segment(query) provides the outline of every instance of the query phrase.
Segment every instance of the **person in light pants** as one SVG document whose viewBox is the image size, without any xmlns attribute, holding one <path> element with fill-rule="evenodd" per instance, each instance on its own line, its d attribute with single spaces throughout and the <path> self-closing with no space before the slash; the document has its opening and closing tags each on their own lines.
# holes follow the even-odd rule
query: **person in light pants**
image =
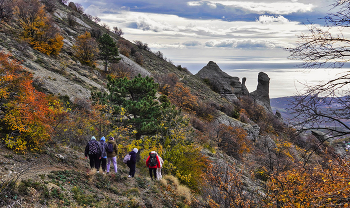
<svg viewBox="0 0 350 208">
<path fill-rule="evenodd" d="M 112 152 L 108 152 L 107 150 L 107 174 L 109 173 L 110 169 L 111 160 L 113 163 L 115 173 L 117 173 L 117 146 L 115 142 L 113 137 L 110 137 L 108 143 L 114 144 L 113 145 L 113 150 Z"/>
<path fill-rule="evenodd" d="M 161 180 L 162 178 L 161 170 L 164 163 L 163 159 L 156 153 L 159 159 L 160 163 L 160 167 L 158 168 L 157 168 L 156 172 L 157 180 Z"/>
</svg>

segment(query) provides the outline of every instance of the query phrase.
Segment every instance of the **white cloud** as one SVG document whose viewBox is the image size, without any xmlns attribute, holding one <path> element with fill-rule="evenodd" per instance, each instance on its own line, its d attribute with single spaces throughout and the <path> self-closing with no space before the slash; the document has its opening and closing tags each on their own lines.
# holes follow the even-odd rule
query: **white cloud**
<svg viewBox="0 0 350 208">
<path fill-rule="evenodd" d="M 139 16 L 137 20 L 136 19 L 136 24 L 139 29 L 146 30 L 150 30 L 155 32 L 168 31 L 175 31 L 176 29 L 176 27 L 174 27 L 167 23 L 163 22 L 156 21 L 150 18 L 143 16 Z"/>
<path fill-rule="evenodd" d="M 235 1 L 218 1 L 212 0 L 214 1 L 208 1 L 202 0 L 200 1 L 191 1 L 187 3 L 190 7 L 191 6 L 216 5 L 220 5 L 228 7 L 239 8 L 252 12 L 260 14 L 268 13 L 273 14 L 290 14 L 296 12 L 308 12 L 312 11 L 315 6 L 312 4 L 307 4 L 296 2 L 298 1 L 286 2 L 281 1 L 279 2 L 257 2 Z"/>
<path fill-rule="evenodd" d="M 284 17 L 280 15 L 276 17 L 275 16 L 261 15 L 257 21 L 263 24 L 278 23 L 287 23 L 290 21 Z"/>
<path fill-rule="evenodd" d="M 277 45 L 271 42 L 272 41 L 260 40 L 250 40 L 246 39 L 240 40 L 233 39 L 229 39 L 227 40 L 219 40 L 207 41 L 205 44 L 205 46 L 209 47 L 224 48 L 228 48 L 247 49 L 271 49 L 276 48 Z"/>
</svg>

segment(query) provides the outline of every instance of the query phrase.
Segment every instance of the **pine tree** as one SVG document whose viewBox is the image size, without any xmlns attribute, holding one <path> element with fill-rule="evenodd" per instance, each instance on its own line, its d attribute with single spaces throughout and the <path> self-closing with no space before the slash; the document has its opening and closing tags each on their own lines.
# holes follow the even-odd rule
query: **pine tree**
<svg viewBox="0 0 350 208">
<path fill-rule="evenodd" d="M 115 79 L 110 76 L 108 78 L 108 83 L 107 88 L 110 93 L 99 93 L 93 94 L 94 99 L 99 99 L 102 103 L 110 106 L 115 117 L 120 114 L 121 111 L 124 111 L 127 118 L 123 120 L 125 126 L 131 126 L 135 131 L 136 139 L 140 139 L 142 135 L 153 135 L 160 131 L 163 118 L 163 114 L 162 113 L 165 108 L 169 107 L 169 101 L 164 101 L 163 97 L 159 101 L 155 95 L 156 95 L 158 84 L 154 82 L 153 78 L 147 77 L 142 77 L 139 75 L 130 81 L 128 78 Z M 115 122 L 121 122 L 116 117 Z"/>
<path fill-rule="evenodd" d="M 117 56 L 119 55 L 117 45 L 116 47 L 116 42 L 113 41 L 113 39 L 109 34 L 105 33 L 99 40 L 100 55 L 101 57 L 104 61 L 105 71 L 107 71 L 109 62 L 116 62 L 116 63 L 120 60 Z"/>
</svg>

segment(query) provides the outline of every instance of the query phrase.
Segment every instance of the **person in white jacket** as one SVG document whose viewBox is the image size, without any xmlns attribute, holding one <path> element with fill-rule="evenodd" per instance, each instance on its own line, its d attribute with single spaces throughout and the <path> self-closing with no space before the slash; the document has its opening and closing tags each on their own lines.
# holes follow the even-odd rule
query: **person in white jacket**
<svg viewBox="0 0 350 208">
<path fill-rule="evenodd" d="M 157 168 L 156 171 L 157 180 L 161 180 L 162 178 L 161 170 L 163 166 L 164 162 L 162 158 L 156 153 L 159 159 L 160 164 L 160 168 Z"/>
</svg>

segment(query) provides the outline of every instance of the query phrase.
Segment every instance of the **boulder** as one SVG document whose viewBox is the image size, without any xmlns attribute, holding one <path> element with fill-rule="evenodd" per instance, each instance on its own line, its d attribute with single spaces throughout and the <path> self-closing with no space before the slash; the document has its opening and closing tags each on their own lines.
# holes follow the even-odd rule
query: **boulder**
<svg viewBox="0 0 350 208">
<path fill-rule="evenodd" d="M 272 112 L 269 95 L 269 83 L 270 79 L 266 73 L 262 72 L 261 71 L 258 75 L 258 83 L 257 88 L 254 92 L 250 93 L 250 95 L 257 103 L 261 105 L 267 110 L 270 112 Z"/>
<path fill-rule="evenodd" d="M 78 11 L 76 6 L 74 2 L 69 2 L 68 6 L 74 10 L 74 11 Z"/>
<path fill-rule="evenodd" d="M 314 136 L 322 143 L 326 141 L 330 142 L 329 140 L 329 136 L 326 134 L 320 131 L 316 130 L 311 130 L 312 135 Z"/>
</svg>

